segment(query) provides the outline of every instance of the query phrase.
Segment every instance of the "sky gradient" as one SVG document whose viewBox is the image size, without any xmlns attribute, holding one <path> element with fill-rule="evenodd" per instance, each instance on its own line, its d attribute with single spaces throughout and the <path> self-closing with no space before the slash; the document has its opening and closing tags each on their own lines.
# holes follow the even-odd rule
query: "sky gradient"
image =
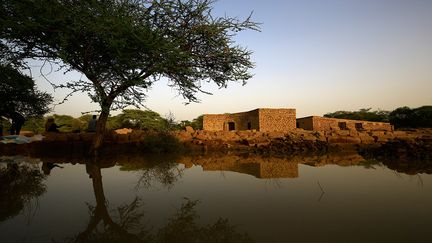
<svg viewBox="0 0 432 243">
<path fill-rule="evenodd" d="M 253 11 L 252 20 L 261 23 L 262 32 L 248 31 L 240 33 L 235 39 L 239 45 L 244 46 L 253 51 L 252 60 L 257 66 L 252 72 L 256 75 L 244 86 L 239 83 L 230 83 L 227 89 L 219 89 L 213 84 L 204 84 L 202 88 L 214 95 L 199 94 L 200 103 L 184 106 L 184 100 L 162 80 L 154 85 L 148 94 L 146 106 L 162 115 L 172 112 L 177 120 L 192 119 L 204 113 L 221 113 L 247 111 L 257 108 L 297 108 L 297 117 L 322 114 L 339 110 L 356 110 L 364 108 L 391 110 L 401 106 L 415 107 L 432 104 L 432 0 L 300 0 L 296 1 L 278 0 L 219 0 L 214 5 L 214 16 L 236 16 L 243 19 Z M 54 113 L 78 116 L 83 112 L 97 109 L 97 104 L 92 104 L 85 94 L 77 94 L 64 104 L 55 107 Z M 58 72 L 48 76 L 50 80 L 66 80 L 79 78 L 78 74 L 65 74 Z M 53 89 L 39 75 L 34 75 L 39 88 L 52 93 Z M 57 90 L 53 93 L 58 101 L 64 96 L 65 91 Z"/>
</svg>

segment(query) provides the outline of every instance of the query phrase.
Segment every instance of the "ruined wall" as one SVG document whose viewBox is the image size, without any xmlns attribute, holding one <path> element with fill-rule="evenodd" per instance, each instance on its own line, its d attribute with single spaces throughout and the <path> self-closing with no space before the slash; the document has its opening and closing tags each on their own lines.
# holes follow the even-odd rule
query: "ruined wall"
<svg viewBox="0 0 432 243">
<path fill-rule="evenodd" d="M 207 114 L 203 116 L 203 130 L 214 131 L 220 131 L 224 130 L 224 128 L 225 122 L 229 120 L 229 115 L 225 114 Z"/>
<path fill-rule="evenodd" d="M 296 127 L 296 109 L 259 109 L 259 131 L 269 132 L 272 131 L 279 131 L 284 132 L 294 130 Z"/>
<path fill-rule="evenodd" d="M 361 130 L 368 131 L 393 131 L 393 127 L 390 123 L 380 122 L 363 121 L 355 120 L 341 119 L 320 117 L 316 116 L 301 118 L 297 120 L 298 127 L 307 130 L 323 131 L 336 130 L 356 130 L 363 131 Z"/>
<path fill-rule="evenodd" d="M 247 112 L 244 112 L 228 114 L 207 114 L 203 116 L 203 130 L 214 131 L 228 131 L 229 129 L 228 122 L 234 122 L 235 126 L 235 130 L 252 130 L 253 129 L 258 130 L 259 128 L 258 109 Z M 249 128 L 248 124 L 250 124 L 250 129 Z"/>
</svg>

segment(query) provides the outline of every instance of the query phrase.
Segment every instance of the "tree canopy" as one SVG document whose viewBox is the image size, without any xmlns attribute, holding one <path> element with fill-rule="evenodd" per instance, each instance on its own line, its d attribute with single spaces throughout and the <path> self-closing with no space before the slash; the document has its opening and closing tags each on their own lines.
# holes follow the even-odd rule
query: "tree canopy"
<svg viewBox="0 0 432 243">
<path fill-rule="evenodd" d="M 425 127 L 432 128 L 432 106 L 421 106 L 423 107 L 414 108 L 412 109 L 408 107 L 401 107 L 396 109 L 389 114 L 389 119 L 391 123 L 395 125 L 396 128 L 418 128 Z"/>
<path fill-rule="evenodd" d="M 411 108 L 404 106 L 406 107 L 400 107 L 392 111 L 387 111 L 381 110 L 373 111 L 372 112 L 370 108 L 366 109 L 361 109 L 358 111 L 338 111 L 330 113 L 324 114 L 325 117 L 346 119 L 361 120 L 372 121 L 385 122 L 389 122 L 397 128 L 432 128 L 432 106 L 423 106 L 416 108 Z"/>
<path fill-rule="evenodd" d="M 75 70 L 83 74 L 83 78 L 59 85 L 70 89 L 74 92 L 86 92 L 93 101 L 99 103 L 101 110 L 97 131 L 98 137 L 94 142 L 93 147 L 98 147 L 102 140 L 102 136 L 109 113 L 111 109 L 121 109 L 131 105 L 138 106 L 142 105 L 148 88 L 162 77 L 167 78 L 169 85 L 177 90 L 189 103 L 198 101 L 196 93 L 202 91 L 202 82 L 213 82 L 220 87 L 226 87 L 229 81 L 245 81 L 251 77 L 250 69 L 254 66 L 250 59 L 251 51 L 234 44 L 233 38 L 237 32 L 247 29 L 258 29 L 257 25 L 248 18 L 244 21 L 228 17 L 214 17 L 211 12 L 213 0 L 166 0 L 162 1 L 112 0 L 99 1 L 69 0 L 24 0 L 20 1 L 6 0 L 0 4 L 1 24 L 0 37 L 3 47 L 14 57 L 34 58 L 55 62 L 67 70 Z"/>
<path fill-rule="evenodd" d="M 338 111 L 330 113 L 325 114 L 324 117 L 335 118 L 345 119 L 360 120 L 372 121 L 383 122 L 389 122 L 388 118 L 389 112 L 387 111 L 381 110 L 371 111 L 371 107 L 366 109 L 361 109 L 357 111 Z"/>
<path fill-rule="evenodd" d="M 117 116 L 118 121 L 121 125 L 123 127 L 136 129 L 151 130 L 162 130 L 166 122 L 164 118 L 163 118 L 156 112 L 149 110 L 125 109 L 122 113 Z"/>
<path fill-rule="evenodd" d="M 52 96 L 44 92 L 39 91 L 36 89 L 34 80 L 30 77 L 23 74 L 11 66 L 2 65 L 0 63 L 0 116 L 15 111 L 22 113 L 25 117 L 41 117 L 50 110 L 49 105 L 52 101 Z"/>
</svg>

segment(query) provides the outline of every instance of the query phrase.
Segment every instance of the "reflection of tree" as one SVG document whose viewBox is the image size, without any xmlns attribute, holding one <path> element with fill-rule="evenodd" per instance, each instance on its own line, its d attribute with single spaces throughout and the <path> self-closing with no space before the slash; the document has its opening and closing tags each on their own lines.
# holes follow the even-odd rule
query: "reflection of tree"
<svg viewBox="0 0 432 243">
<path fill-rule="evenodd" d="M 2 193 L 0 199 L 0 222 L 18 215 L 26 206 L 30 215 L 32 210 L 35 206 L 32 204 L 33 200 L 42 195 L 46 190 L 46 186 L 42 183 L 45 177 L 40 171 L 37 166 L 25 163 L 8 163 L 8 164 L 0 167 L 0 192 Z"/>
<path fill-rule="evenodd" d="M 390 169 L 396 171 L 400 173 L 404 173 L 410 175 L 414 175 L 423 173 L 426 174 L 432 174 L 432 160 L 430 159 L 426 160 L 426 159 L 422 160 L 416 159 L 406 160 L 402 159 L 396 160 L 398 159 L 382 159 L 384 165 L 388 167 Z"/>
<path fill-rule="evenodd" d="M 107 242 L 114 242 L 118 239 L 123 239 L 131 241 L 137 241 L 135 235 L 128 233 L 126 229 L 129 224 L 122 222 L 119 224 L 114 222 L 108 212 L 106 205 L 106 201 L 103 190 L 102 177 L 100 167 L 93 163 L 87 163 L 86 168 L 87 172 L 92 180 L 93 184 L 93 188 L 96 200 L 96 207 L 89 206 L 90 211 L 92 215 L 85 231 L 84 231 L 77 236 L 75 241 L 80 242 L 92 242 L 96 241 Z M 99 233 L 98 225 L 102 220 L 104 224 L 103 233 Z M 124 221 L 128 223 L 128 220 Z"/>
<path fill-rule="evenodd" d="M 178 163 L 174 162 L 178 159 L 176 158 L 165 157 L 163 156 L 156 157 L 148 158 L 144 161 L 140 160 L 136 160 L 123 164 L 120 170 L 125 171 L 132 171 L 138 174 L 138 179 L 137 183 L 136 188 L 140 188 L 142 187 L 147 188 L 154 185 L 154 183 L 159 183 L 166 187 L 170 188 L 178 179 L 182 176 L 183 170 L 178 167 Z"/>
<path fill-rule="evenodd" d="M 198 225 L 196 221 L 199 217 L 195 209 L 197 201 L 186 200 L 172 218 L 169 219 L 167 225 L 159 230 L 156 236 L 155 242 L 199 242 L 253 242 L 251 238 L 246 234 L 242 234 L 237 232 L 235 227 L 229 224 L 228 220 L 226 219 L 219 218 L 215 223 L 204 226 Z"/>
<path fill-rule="evenodd" d="M 91 217 L 86 229 L 73 238 L 70 242 L 175 242 L 253 242 L 247 234 L 242 234 L 237 232 L 234 226 L 230 225 L 227 219 L 220 219 L 212 224 L 201 226 L 197 223 L 198 215 L 195 208 L 198 202 L 187 199 L 172 217 L 169 219 L 167 224 L 155 233 L 151 233 L 148 227 L 143 223 L 144 219 L 144 213 L 142 209 L 142 202 L 138 197 L 129 204 L 118 207 L 116 210 L 109 212 L 103 190 L 102 178 L 100 168 L 95 164 L 90 163 L 86 165 L 87 171 L 93 182 L 93 187 L 96 199 L 96 207 L 89 206 Z M 103 222 L 103 226 L 99 227 L 99 222 Z M 113 218 L 110 214 L 115 215 Z"/>
</svg>

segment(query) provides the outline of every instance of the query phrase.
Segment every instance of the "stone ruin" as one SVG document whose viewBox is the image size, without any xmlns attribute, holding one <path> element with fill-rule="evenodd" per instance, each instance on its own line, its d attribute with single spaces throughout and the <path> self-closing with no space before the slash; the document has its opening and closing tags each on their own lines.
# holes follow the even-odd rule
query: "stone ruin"
<svg viewBox="0 0 432 243">
<path fill-rule="evenodd" d="M 318 116 L 312 116 L 296 119 L 296 109 L 280 109 L 261 108 L 245 112 L 220 114 L 207 114 L 203 116 L 203 130 L 210 131 L 227 131 L 254 130 L 264 132 L 271 132 L 275 131 L 280 132 L 286 132 L 295 130 L 297 127 L 305 130 L 320 131 L 343 130 L 368 131 L 394 131 L 393 126 L 389 123 L 342 119 L 320 117 Z"/>
<path fill-rule="evenodd" d="M 321 117 L 317 116 L 310 116 L 306 117 L 297 119 L 297 127 L 306 130 L 319 131 L 342 130 L 367 131 L 392 131 L 394 130 L 393 126 L 389 123 L 383 122 L 377 122 L 356 120 L 342 119 Z"/>
<path fill-rule="evenodd" d="M 245 112 L 226 114 L 207 114 L 203 116 L 203 130 L 212 131 L 224 131 L 247 130 L 255 130 L 264 132 L 275 131 L 279 131 L 284 132 L 294 130 L 296 127 L 296 109 L 278 109 L 260 108 Z"/>
</svg>

